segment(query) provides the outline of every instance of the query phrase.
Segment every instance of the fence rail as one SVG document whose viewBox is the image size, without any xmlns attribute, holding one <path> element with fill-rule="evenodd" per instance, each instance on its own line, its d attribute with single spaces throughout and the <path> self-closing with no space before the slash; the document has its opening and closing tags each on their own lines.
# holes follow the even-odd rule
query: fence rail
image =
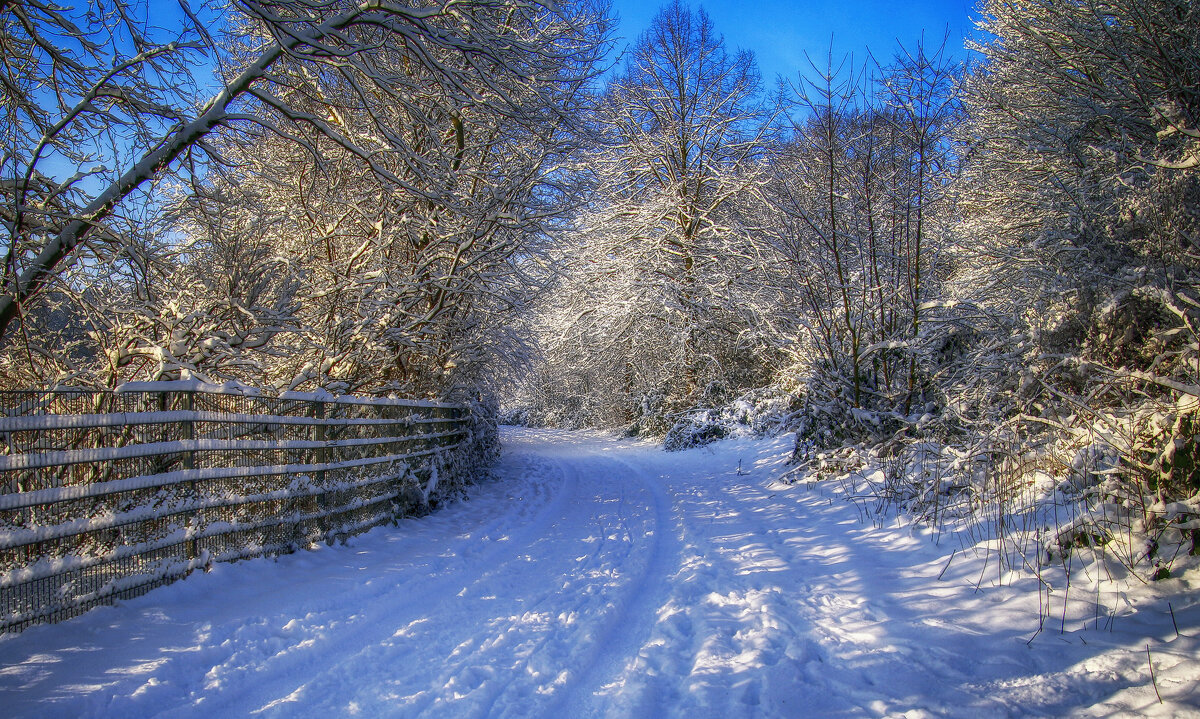
<svg viewBox="0 0 1200 719">
<path fill-rule="evenodd" d="M 428 402 L 286 395 L 274 397 L 165 383 L 118 391 L 59 390 L 40 392 L 0 392 L 0 631 L 18 630 L 33 623 L 64 619 L 101 604 L 141 594 L 215 562 L 283 552 L 341 538 L 424 508 L 437 496 L 440 476 L 469 433 L 469 412 L 460 406 Z"/>
</svg>

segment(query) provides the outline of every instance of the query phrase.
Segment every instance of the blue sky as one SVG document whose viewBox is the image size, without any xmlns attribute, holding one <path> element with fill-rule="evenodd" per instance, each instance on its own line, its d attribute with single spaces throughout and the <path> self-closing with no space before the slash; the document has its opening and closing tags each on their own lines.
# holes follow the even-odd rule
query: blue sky
<svg viewBox="0 0 1200 719">
<path fill-rule="evenodd" d="M 947 28 L 951 31 L 948 46 L 958 58 L 965 59 L 967 54 L 962 48 L 963 36 L 973 32 L 974 0 L 715 0 L 691 1 L 692 8 L 701 6 L 707 11 L 717 31 L 725 36 L 727 47 L 754 50 L 766 85 L 772 86 L 777 73 L 794 79 L 799 71 L 809 69 L 805 51 L 820 63 L 827 56 L 832 34 L 835 63 L 844 54 L 852 52 L 856 63 L 866 59 L 865 48 L 870 47 L 875 56 L 882 61 L 891 58 L 897 48 L 897 39 L 907 45 L 915 44 L 924 28 L 928 42 L 940 41 Z M 619 46 L 630 43 L 643 31 L 662 4 L 661 0 L 613 0 L 613 11 L 619 16 L 618 34 L 624 37 Z"/>
</svg>

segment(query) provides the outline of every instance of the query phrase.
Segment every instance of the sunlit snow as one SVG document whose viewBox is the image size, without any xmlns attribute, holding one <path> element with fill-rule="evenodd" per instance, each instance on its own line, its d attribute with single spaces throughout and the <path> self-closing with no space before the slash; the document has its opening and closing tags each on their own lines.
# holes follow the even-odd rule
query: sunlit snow
<svg viewBox="0 0 1200 719">
<path fill-rule="evenodd" d="M 1073 580 L 1064 612 L 1059 588 L 1053 617 L 1038 636 L 1039 596 L 1030 577 L 999 586 L 983 574 L 986 551 L 950 533 L 936 537 L 895 517 L 867 523 L 833 484 L 781 484 L 789 440 L 732 440 L 677 454 L 595 434 L 509 429 L 497 475 L 472 489 L 470 497 L 429 516 L 374 530 L 341 546 L 233 564 L 67 622 L 0 638 L 0 706 L 5 717 L 487 717 L 1091 716 L 1200 716 L 1200 595 L 1186 576 L 1146 586 L 1115 583 L 1098 595 L 1083 577 Z"/>
</svg>

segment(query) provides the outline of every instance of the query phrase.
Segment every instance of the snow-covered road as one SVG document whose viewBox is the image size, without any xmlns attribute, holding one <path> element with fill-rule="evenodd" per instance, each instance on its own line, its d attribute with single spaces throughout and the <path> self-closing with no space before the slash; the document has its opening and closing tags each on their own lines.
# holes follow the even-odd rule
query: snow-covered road
<svg viewBox="0 0 1200 719">
<path fill-rule="evenodd" d="M 1200 597 L 1186 578 L 1113 598 L 1112 617 L 1096 615 L 1094 597 L 1073 599 L 1054 627 L 1027 644 L 1037 626 L 1038 595 L 1020 581 L 1000 587 L 980 580 L 986 555 L 944 536 L 937 545 L 926 534 L 895 522 L 879 529 L 827 489 L 778 484 L 788 441 L 734 441 L 677 454 L 593 434 L 510 429 L 497 476 L 473 489 L 471 497 L 424 518 L 373 530 L 344 546 L 228 565 L 68 622 L 0 638 L 0 715 L 7 717 L 411 717 L 699 717 L 1122 715 L 1200 716 Z M 1166 606 L 1170 600 L 1180 632 L 1177 636 Z M 1163 704 L 1148 676 L 1151 662 Z"/>
</svg>

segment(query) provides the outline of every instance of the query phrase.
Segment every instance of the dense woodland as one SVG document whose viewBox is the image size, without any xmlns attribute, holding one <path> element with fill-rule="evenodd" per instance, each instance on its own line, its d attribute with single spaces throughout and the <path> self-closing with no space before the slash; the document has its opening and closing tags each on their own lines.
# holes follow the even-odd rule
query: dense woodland
<svg viewBox="0 0 1200 719">
<path fill-rule="evenodd" d="M 515 3 L 498 0 L 416 3 L 299 0 L 180 4 L 169 13 L 129 0 L 0 2 L 3 108 L 0 211 L 7 243 L 0 300 L 0 385 L 113 387 L 125 381 L 188 378 L 287 390 L 464 398 L 538 424 L 619 428 L 684 448 L 735 429 L 796 432 L 796 462 L 815 471 L 867 462 L 964 474 L 931 490 L 928 471 L 891 472 L 890 495 L 920 510 L 932 496 L 976 482 L 1003 492 L 1036 471 L 1104 501 L 1147 542 L 1143 559 L 1165 566 L 1158 544 L 1195 549 L 1200 488 L 1196 443 L 1200 366 L 1200 8 L 1184 0 L 984 0 L 970 63 L 928 35 L 857 58 L 814 56 L 790 78 L 760 78 L 752 52 L 729 47 L 701 8 L 673 0 L 618 58 L 609 11 L 601 2 Z M 1103 541 L 1092 529 L 1061 541 Z"/>
</svg>

